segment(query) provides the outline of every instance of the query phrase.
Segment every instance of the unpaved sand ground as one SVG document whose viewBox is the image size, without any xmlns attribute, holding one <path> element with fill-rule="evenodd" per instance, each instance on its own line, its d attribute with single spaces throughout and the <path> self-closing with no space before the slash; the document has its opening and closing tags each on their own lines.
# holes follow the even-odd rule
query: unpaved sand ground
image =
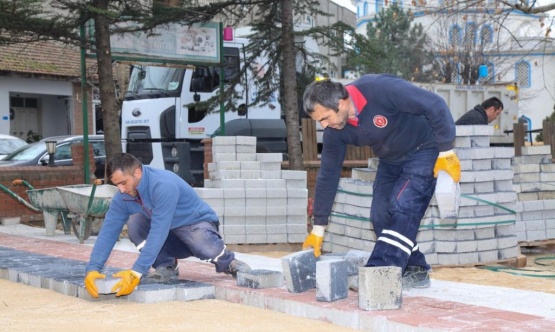
<svg viewBox="0 0 555 332">
<path fill-rule="evenodd" d="M 281 313 L 227 302 L 220 300 L 203 300 L 188 302 L 171 302 L 152 304 L 144 304 L 119 300 L 113 300 L 101 302 L 90 302 L 60 294 L 49 290 L 36 288 L 0 279 L 0 331 L 82 331 L 118 331 L 147 332 L 172 331 L 209 331 L 276 332 L 305 331 L 332 332 L 352 331 L 354 330 L 319 321 L 296 317 Z"/>
</svg>

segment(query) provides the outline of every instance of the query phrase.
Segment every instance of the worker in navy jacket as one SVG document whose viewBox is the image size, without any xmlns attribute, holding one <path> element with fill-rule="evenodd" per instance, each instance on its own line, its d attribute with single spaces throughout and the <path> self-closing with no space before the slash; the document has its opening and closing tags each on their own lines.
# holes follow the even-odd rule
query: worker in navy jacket
<svg viewBox="0 0 555 332">
<path fill-rule="evenodd" d="M 496 120 L 499 115 L 503 112 L 503 104 L 499 98 L 495 97 L 491 97 L 467 112 L 460 117 L 455 123 L 457 125 L 486 125 Z"/>
<path fill-rule="evenodd" d="M 112 199 L 86 268 L 85 287 L 92 297 L 98 297 L 98 289 L 94 280 L 106 277 L 100 273 L 124 227 L 127 223 L 129 238 L 141 252 L 131 269 L 121 271 L 113 276 L 121 279 L 112 290 L 119 296 L 130 294 L 141 280 L 145 282 L 165 282 L 178 277 L 177 259 L 194 257 L 214 263 L 217 272 L 223 272 L 236 277 L 237 271 L 249 271 L 250 267 L 245 263 L 235 259 L 234 253 L 228 250 L 218 232 L 219 221 L 215 211 L 198 196 L 192 187 L 177 175 L 170 171 L 152 168 L 144 165 L 131 154 L 121 153 L 111 158 L 108 164 L 108 175 L 111 181 L 119 190 Z M 156 271 L 149 272 L 151 265 Z"/>
<path fill-rule="evenodd" d="M 343 163 L 348 144 L 359 146 L 370 146 L 379 160 L 379 164 L 373 190 L 370 218 L 377 236 L 377 241 L 366 266 L 397 266 L 403 269 L 403 288 L 418 287 L 422 288 L 430 286 L 428 265 L 416 242 L 416 238 L 421 221 L 434 193 L 438 171 L 446 171 L 457 183 L 460 179 L 460 163 L 453 149 L 455 134 L 455 125 L 449 109 L 441 97 L 397 77 L 388 74 L 366 75 L 346 86 L 328 79 L 314 81 L 306 88 L 303 98 L 304 109 L 312 119 L 319 122 L 324 129 L 320 171 L 317 176 L 313 209 L 315 225 L 303 244 L 303 249 L 313 246 L 315 256 L 319 256 L 325 230 L 337 190 Z"/>
</svg>

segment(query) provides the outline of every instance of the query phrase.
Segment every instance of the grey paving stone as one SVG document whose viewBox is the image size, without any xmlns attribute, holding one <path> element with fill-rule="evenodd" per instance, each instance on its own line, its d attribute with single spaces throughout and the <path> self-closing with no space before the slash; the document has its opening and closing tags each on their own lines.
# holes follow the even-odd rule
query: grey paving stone
<svg viewBox="0 0 555 332">
<path fill-rule="evenodd" d="M 307 249 L 282 257 L 281 262 L 287 288 L 289 292 L 295 293 L 299 293 L 316 287 L 316 258 L 313 249 Z"/>
<path fill-rule="evenodd" d="M 205 283 L 186 280 L 177 280 L 174 284 L 176 288 L 176 301 L 189 301 L 207 299 L 215 299 L 215 288 L 213 285 Z"/>
<path fill-rule="evenodd" d="M 271 288 L 275 288 L 283 286 L 283 273 L 276 271 L 259 269 L 257 270 L 252 270 L 248 272 L 239 272 L 237 275 L 237 285 L 242 287 L 246 287 L 256 289 Z"/>
<path fill-rule="evenodd" d="M 381 310 L 400 309 L 402 301 L 402 272 L 400 267 L 388 266 L 381 266 L 379 267 L 363 267 L 359 269 L 359 308 L 365 310 Z"/>
<path fill-rule="evenodd" d="M 354 275 L 358 276 L 358 271 L 359 267 L 365 266 L 369 259 L 372 252 L 360 250 L 349 250 L 345 255 L 344 259 L 349 263 L 348 268 L 348 273 L 350 277 Z"/>
<path fill-rule="evenodd" d="M 174 285 L 155 283 L 151 284 L 139 284 L 136 288 L 130 295 L 126 296 L 128 300 L 141 303 L 156 303 L 174 301 L 176 300 L 176 288 Z"/>
<path fill-rule="evenodd" d="M 347 298 L 348 294 L 348 271 L 347 271 L 349 263 L 342 259 L 337 259 L 321 260 L 316 263 L 316 301 L 330 302 L 342 299 Z"/>
</svg>

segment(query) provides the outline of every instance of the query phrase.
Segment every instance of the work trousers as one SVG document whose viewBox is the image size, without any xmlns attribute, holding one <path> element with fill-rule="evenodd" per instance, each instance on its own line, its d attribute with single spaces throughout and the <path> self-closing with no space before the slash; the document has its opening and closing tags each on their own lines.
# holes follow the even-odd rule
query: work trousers
<svg viewBox="0 0 555 332">
<path fill-rule="evenodd" d="M 154 268 L 176 266 L 176 259 L 181 259 L 190 257 L 194 257 L 214 263 L 217 272 L 222 272 L 227 271 L 231 262 L 234 258 L 234 253 L 226 249 L 224 242 L 218 232 L 218 225 L 212 222 L 201 222 L 196 224 L 183 226 L 170 230 L 169 234 L 156 260 L 153 265 Z M 130 216 L 127 223 L 129 237 L 131 241 L 140 250 L 145 244 L 151 225 L 151 220 L 143 214 L 138 213 Z"/>
<path fill-rule="evenodd" d="M 437 148 L 429 148 L 417 151 L 399 163 L 390 163 L 380 160 L 373 188 L 373 197 L 370 216 L 377 238 L 376 244 L 366 266 L 399 266 L 404 271 L 407 266 L 418 266 L 430 269 L 416 242 L 416 238 L 421 221 L 432 198 L 435 189 L 436 179 L 433 175 L 433 170 L 439 153 Z"/>
</svg>

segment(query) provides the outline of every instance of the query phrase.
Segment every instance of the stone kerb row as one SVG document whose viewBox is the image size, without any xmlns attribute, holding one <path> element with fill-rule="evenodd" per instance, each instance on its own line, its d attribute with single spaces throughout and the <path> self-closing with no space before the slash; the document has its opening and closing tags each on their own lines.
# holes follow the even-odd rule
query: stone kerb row
<svg viewBox="0 0 555 332">
<path fill-rule="evenodd" d="M 256 137 L 244 136 L 222 136 L 213 138 L 212 143 L 213 162 L 208 164 L 209 179 L 205 179 L 205 188 L 195 188 L 196 192 L 217 212 L 221 223 L 219 231 L 227 244 L 303 243 L 307 231 L 307 215 L 308 195 L 306 171 L 281 170 L 282 155 L 278 153 L 256 153 Z"/>
<path fill-rule="evenodd" d="M 455 265 L 497 261 L 518 256 L 518 243 L 515 234 L 515 214 L 513 210 L 517 197 L 512 184 L 513 172 L 511 161 L 514 155 L 513 148 L 489 147 L 489 137 L 493 132 L 493 128 L 486 126 L 467 126 L 463 128 L 459 126 L 457 130 L 456 148 L 462 167 L 461 187 L 462 197 L 458 220 L 440 220 L 436 201 L 433 199 L 423 218 L 417 241 L 421 250 L 431 265 Z M 376 241 L 369 218 L 373 183 L 379 161 L 370 158 L 368 168 L 354 169 L 350 179 L 341 179 L 323 246 L 324 251 L 342 253 L 353 249 L 371 251 Z"/>
</svg>

